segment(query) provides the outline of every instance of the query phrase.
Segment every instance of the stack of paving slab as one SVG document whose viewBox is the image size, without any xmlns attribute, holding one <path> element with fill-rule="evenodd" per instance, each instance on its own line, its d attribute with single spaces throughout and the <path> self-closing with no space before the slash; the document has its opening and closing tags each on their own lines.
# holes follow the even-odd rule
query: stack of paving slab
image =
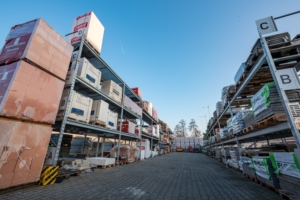
<svg viewBox="0 0 300 200">
<path fill-rule="evenodd" d="M 293 194 L 298 197 L 300 197 L 300 168 L 298 160 L 294 152 L 271 152 L 270 155 L 271 160 L 276 173 L 279 180 L 281 189 L 282 189 L 291 194 Z"/>
<path fill-rule="evenodd" d="M 73 49 L 71 45 L 41 18 L 13 26 L 10 31 L 0 54 L 0 161 L 0 189 L 9 187 L 39 181 L 41 173 L 48 147 L 52 130 L 51 124 L 54 124 L 57 113 L 60 100 Z"/>
<path fill-rule="evenodd" d="M 86 158 L 86 159 L 89 163 L 91 165 L 101 166 L 105 166 L 115 164 L 115 158 L 98 157 L 97 157 L 93 157 L 89 158 Z"/>
</svg>

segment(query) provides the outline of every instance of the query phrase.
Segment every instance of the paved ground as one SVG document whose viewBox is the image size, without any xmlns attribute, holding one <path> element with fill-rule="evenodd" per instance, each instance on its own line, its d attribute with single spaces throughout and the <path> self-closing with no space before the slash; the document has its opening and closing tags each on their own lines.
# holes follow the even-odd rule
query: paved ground
<svg viewBox="0 0 300 200">
<path fill-rule="evenodd" d="M 155 200 L 164 199 L 169 200 L 198 199 L 232 199 L 236 200 L 243 199 L 254 199 L 275 200 L 281 198 L 276 193 L 258 184 L 247 179 L 240 173 L 232 169 L 228 169 L 221 163 L 203 154 L 181 153 L 173 153 L 171 154 L 123 166 L 105 169 L 97 169 L 92 173 L 82 174 L 78 177 L 73 177 L 58 184 L 48 186 L 28 188 L 0 195 L 0 200 L 25 199 L 31 200 L 38 199 L 136 199 L 151 199 Z"/>
</svg>

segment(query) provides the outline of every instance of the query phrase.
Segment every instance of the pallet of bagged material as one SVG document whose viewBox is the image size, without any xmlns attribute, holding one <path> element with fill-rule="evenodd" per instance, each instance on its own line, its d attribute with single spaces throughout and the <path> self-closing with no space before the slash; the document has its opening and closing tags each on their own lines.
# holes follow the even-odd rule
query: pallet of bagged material
<svg viewBox="0 0 300 200">
<path fill-rule="evenodd" d="M 274 125 L 281 122 L 287 121 L 287 119 L 285 113 L 277 113 L 279 114 L 275 114 L 270 117 L 267 118 L 259 122 L 258 123 L 258 127 L 260 128 L 264 128 L 269 126 Z"/>
</svg>

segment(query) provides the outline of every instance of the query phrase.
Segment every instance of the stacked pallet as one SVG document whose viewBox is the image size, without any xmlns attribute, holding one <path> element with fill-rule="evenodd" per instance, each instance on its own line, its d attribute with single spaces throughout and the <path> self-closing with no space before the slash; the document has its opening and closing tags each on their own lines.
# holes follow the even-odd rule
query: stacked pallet
<svg viewBox="0 0 300 200">
<path fill-rule="evenodd" d="M 71 45 L 42 19 L 36 19 L 25 23 L 16 25 L 12 27 L 0 54 L 0 93 L 0 126 L 0 158 L 1 162 L 0 167 L 0 189 L 22 184 L 38 181 L 41 173 L 52 131 L 52 125 L 55 121 L 61 96 L 73 49 Z"/>
</svg>

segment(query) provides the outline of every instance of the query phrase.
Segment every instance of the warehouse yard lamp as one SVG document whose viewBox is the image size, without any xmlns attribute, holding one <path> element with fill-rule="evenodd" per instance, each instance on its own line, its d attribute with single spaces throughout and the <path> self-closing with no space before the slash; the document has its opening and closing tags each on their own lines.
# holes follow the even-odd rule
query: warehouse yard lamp
<svg viewBox="0 0 300 200">
<path fill-rule="evenodd" d="M 210 115 L 209 105 L 208 107 L 207 105 L 209 119 L 211 118 Z M 201 108 L 205 108 L 207 107 L 203 107 Z"/>
<path fill-rule="evenodd" d="M 207 122 L 206 115 L 202 116 L 198 116 L 201 117 L 205 117 L 206 126 L 207 126 Z M 204 133 L 203 122 L 202 124 L 202 130 Z"/>
</svg>

